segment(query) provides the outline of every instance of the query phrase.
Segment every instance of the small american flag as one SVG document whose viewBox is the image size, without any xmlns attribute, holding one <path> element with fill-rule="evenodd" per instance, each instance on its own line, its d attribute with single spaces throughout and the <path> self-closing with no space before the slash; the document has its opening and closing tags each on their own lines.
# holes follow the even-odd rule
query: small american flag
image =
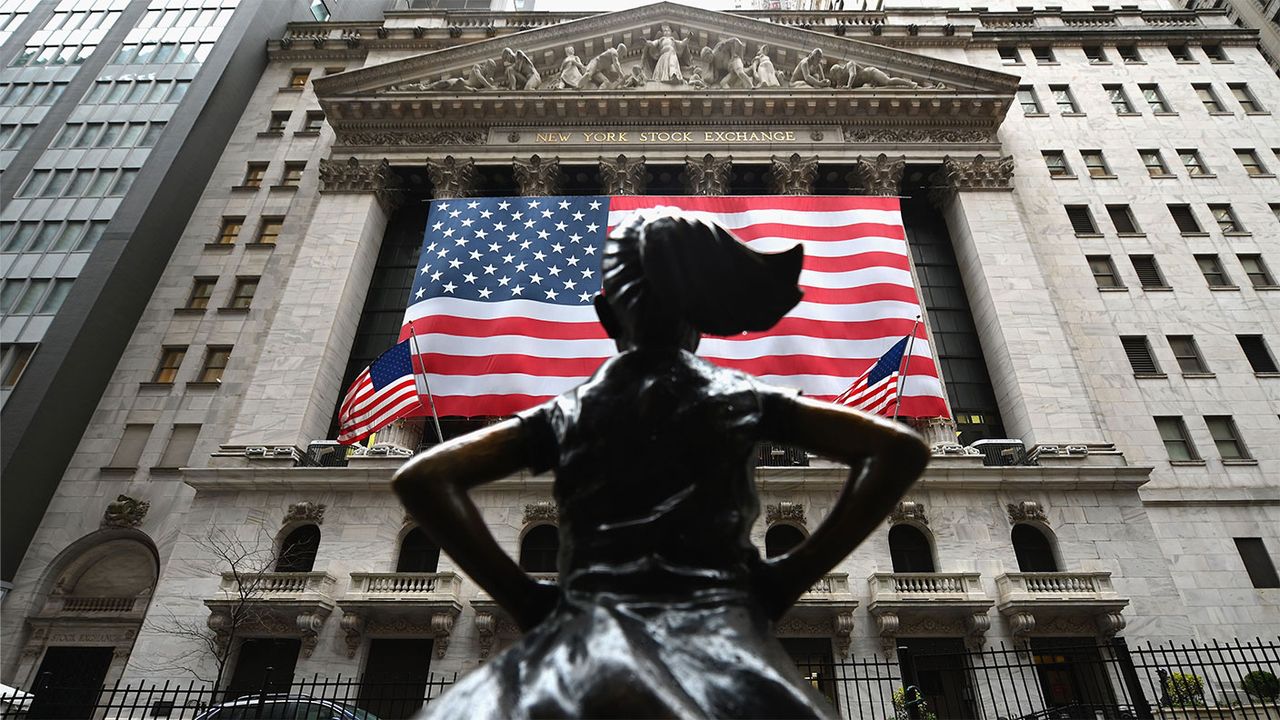
<svg viewBox="0 0 1280 720">
<path fill-rule="evenodd" d="M 885 416 L 893 415 L 897 404 L 901 365 L 911 336 L 902 338 L 881 357 L 866 373 L 854 380 L 850 387 L 832 401 L 835 403 L 847 406 L 873 414 Z"/>
<path fill-rule="evenodd" d="M 743 370 L 773 384 L 794 387 L 815 398 L 832 400 L 914 327 L 921 310 L 912 277 L 898 199 L 882 197 L 804 196 L 568 196 L 444 199 L 430 202 L 424 243 L 400 338 L 417 337 L 421 368 L 441 416 L 505 415 L 523 410 L 581 384 L 616 348 L 597 320 L 591 300 L 601 287 L 599 268 L 605 233 L 635 212 L 664 208 L 721 224 L 754 249 L 773 253 L 803 242 L 805 257 L 800 283 L 805 294 L 801 302 L 770 331 L 730 337 L 704 337 L 697 354 L 720 365 Z M 901 416 L 948 416 L 935 364 L 922 325 L 911 348 L 913 358 L 901 394 Z"/>
<path fill-rule="evenodd" d="M 339 434 L 337 440 L 343 444 L 355 444 L 397 419 L 418 414 L 420 404 L 413 365 L 412 338 L 399 343 L 381 355 L 359 375 L 347 392 L 339 411 Z"/>
</svg>

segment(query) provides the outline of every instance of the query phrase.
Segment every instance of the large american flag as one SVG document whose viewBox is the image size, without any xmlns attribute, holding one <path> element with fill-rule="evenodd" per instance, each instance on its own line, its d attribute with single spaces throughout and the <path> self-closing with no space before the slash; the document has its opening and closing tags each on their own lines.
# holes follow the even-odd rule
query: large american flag
<svg viewBox="0 0 1280 720">
<path fill-rule="evenodd" d="M 723 338 L 705 337 L 696 352 L 719 365 L 741 369 L 771 383 L 800 389 L 808 396 L 829 400 L 837 397 L 913 327 L 921 310 L 911 275 L 899 204 L 897 198 L 828 196 L 569 196 L 431 200 L 422 252 L 400 338 L 416 334 L 420 373 L 424 373 L 440 415 L 468 416 L 505 415 L 531 407 L 584 381 L 616 348 L 598 322 L 591 301 L 600 288 L 600 258 L 606 233 L 634 212 L 666 207 L 719 223 L 756 250 L 781 251 L 801 241 L 804 245 L 803 300 L 770 331 Z M 949 416 L 931 349 L 920 325 L 902 392 L 900 416 Z"/>
</svg>

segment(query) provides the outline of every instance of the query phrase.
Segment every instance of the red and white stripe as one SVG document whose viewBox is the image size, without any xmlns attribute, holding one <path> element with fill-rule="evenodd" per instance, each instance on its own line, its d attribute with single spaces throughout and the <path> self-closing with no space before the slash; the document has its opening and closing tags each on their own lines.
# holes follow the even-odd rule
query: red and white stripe
<svg viewBox="0 0 1280 720">
<path fill-rule="evenodd" d="M 802 243 L 806 252 L 800 281 L 805 298 L 770 331 L 725 338 L 707 337 L 701 341 L 697 354 L 715 363 L 749 372 L 769 383 L 793 387 L 816 399 L 833 400 L 849 387 L 849 378 L 861 376 L 894 344 L 911 332 L 922 312 L 912 279 L 900 209 L 897 198 L 836 196 L 763 196 L 697 197 L 622 196 L 610 198 L 609 226 L 615 226 L 634 212 L 664 206 L 720 223 L 753 248 L 770 253 Z M 433 296 L 409 306 L 400 338 L 417 335 L 423 367 L 440 415 L 504 415 L 525 409 L 570 389 L 587 379 L 603 360 L 617 351 L 590 306 L 568 307 L 524 299 L 484 302 Z M 932 352 L 922 325 L 916 328 L 907 378 L 902 382 L 900 415 L 910 417 L 949 416 Z"/>
<path fill-rule="evenodd" d="M 893 372 L 874 385 L 865 386 L 869 371 L 854 381 L 845 392 L 835 398 L 832 402 L 873 414 L 885 416 L 892 415 L 896 404 L 897 395 L 896 391 L 901 377 L 898 371 Z"/>
<path fill-rule="evenodd" d="M 365 368 L 349 389 L 339 410 L 339 421 L 340 433 L 336 440 L 343 444 L 352 444 L 360 441 L 398 418 L 426 414 L 417 411 L 420 403 L 414 375 L 409 375 L 378 390 L 374 388 L 369 369 Z"/>
</svg>

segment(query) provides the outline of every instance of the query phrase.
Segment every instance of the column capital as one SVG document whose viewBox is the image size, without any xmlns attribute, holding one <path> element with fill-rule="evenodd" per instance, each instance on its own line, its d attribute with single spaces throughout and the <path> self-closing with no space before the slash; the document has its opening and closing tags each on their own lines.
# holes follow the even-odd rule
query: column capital
<svg viewBox="0 0 1280 720">
<path fill-rule="evenodd" d="M 874 196 L 898 196 L 906 162 L 904 155 L 892 158 L 883 153 L 873 158 L 858 157 L 853 172 L 861 191 Z"/>
<path fill-rule="evenodd" d="M 778 195 L 807 195 L 812 194 L 817 172 L 818 156 L 803 157 L 796 152 L 790 156 L 781 158 L 777 156 L 771 156 L 772 166 L 769 175 L 771 191 Z"/>
<path fill-rule="evenodd" d="M 558 194 L 562 183 L 562 176 L 558 157 L 546 159 L 534 154 L 527 160 L 513 158 L 513 171 L 522 196 L 545 196 Z"/>
<path fill-rule="evenodd" d="M 474 192 L 475 178 L 475 164 L 473 159 L 459 159 L 449 155 L 440 160 L 426 160 L 426 166 L 433 190 L 432 194 L 435 199 L 468 197 Z"/>
<path fill-rule="evenodd" d="M 980 154 L 971 159 L 944 157 L 942 168 L 933 175 L 933 184 L 935 188 L 934 201 L 946 200 L 953 192 L 966 191 L 1011 191 L 1013 187 L 1014 162 L 1012 154 L 991 160 Z"/>
<path fill-rule="evenodd" d="M 394 207 L 400 201 L 400 182 L 386 159 L 378 160 L 361 160 L 353 156 L 344 161 L 327 159 L 320 159 L 319 172 L 322 193 L 373 193 L 385 208 Z"/>
<path fill-rule="evenodd" d="M 599 157 L 599 165 L 604 185 L 604 193 L 612 195 L 642 195 L 646 184 L 645 169 L 646 157 L 631 158 L 621 154 L 614 158 Z"/>
<path fill-rule="evenodd" d="M 727 194 L 729 175 L 732 165 L 732 156 L 718 158 L 709 153 L 701 158 L 686 157 L 687 184 L 690 194 L 703 196 Z"/>
</svg>

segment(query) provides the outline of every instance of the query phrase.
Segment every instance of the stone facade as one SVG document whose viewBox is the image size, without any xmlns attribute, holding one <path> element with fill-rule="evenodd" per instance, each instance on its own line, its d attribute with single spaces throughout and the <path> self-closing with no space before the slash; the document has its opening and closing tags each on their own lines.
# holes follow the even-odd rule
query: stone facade
<svg viewBox="0 0 1280 720">
<path fill-rule="evenodd" d="M 891 519 L 779 624 L 779 634 L 830 639 L 839 657 L 881 653 L 896 637 L 963 637 L 972 647 L 1044 635 L 1140 641 L 1266 636 L 1280 626 L 1280 589 L 1254 589 L 1232 538 L 1258 537 L 1280 551 L 1280 377 L 1252 371 L 1234 335 L 1258 334 L 1280 348 L 1275 289 L 1248 284 L 1236 255 L 1258 253 L 1280 266 L 1264 239 L 1275 235 L 1280 185 L 1272 174 L 1246 174 L 1234 149 L 1254 148 L 1267 169 L 1280 165 L 1272 150 L 1280 126 L 1269 112 L 1244 113 L 1227 84 L 1244 83 L 1264 104 L 1280 97 L 1280 81 L 1251 46 L 1252 36 L 1216 15 L 1142 9 L 1090 14 L 1092 43 L 1138 44 L 1144 60 L 1091 64 L 1082 52 L 1081 14 L 947 12 L 833 14 L 843 33 L 811 33 L 790 13 L 721 14 L 669 4 L 579 18 L 550 15 L 519 47 L 549 80 L 572 43 L 585 63 L 637 28 L 670 22 L 710 45 L 728 36 L 771 47 L 780 78 L 816 43 L 832 61 L 856 61 L 923 87 L 460 89 L 470 67 L 500 55 L 516 20 L 501 14 L 455 35 L 448 16 L 398 14 L 347 27 L 300 24 L 269 48 L 271 60 L 114 374 L 5 602 L 0 679 L 24 686 L 70 622 L 56 588 L 85 554 L 106 542 L 151 559 L 155 582 L 145 590 L 147 618 L 220 629 L 230 588 L 209 548 L 210 531 L 268 547 L 302 524 L 316 523 L 322 536 L 313 570 L 287 593 L 268 598 L 272 618 L 239 637 L 290 637 L 302 641 L 296 672 L 358 674 L 371 638 L 416 637 L 434 640 L 433 671 L 468 670 L 513 639 L 513 629 L 483 593 L 443 556 L 435 576 L 412 588 L 394 583 L 399 546 L 410 526 L 387 485 L 399 459 L 367 453 L 343 467 L 315 467 L 303 459 L 310 443 L 327 438 L 381 247 L 402 198 L 399 182 L 420 175 L 440 198 L 474 195 L 486 169 L 509 168 L 518 192 L 549 193 L 567 181 L 566 167 L 599 166 L 603 192 L 643 192 L 646 166 L 683 166 L 689 194 L 732 192 L 732 167 L 768 167 L 776 193 L 807 194 L 830 165 L 849 173 L 847 192 L 892 195 L 911 173 L 926 173 L 950 235 L 1008 437 L 1039 463 L 989 468 L 981 455 L 940 441 L 926 476 Z M 814 460 L 809 467 L 758 470 L 762 512 L 751 535 L 762 548 L 771 522 L 811 531 L 825 515 L 847 473 Z M 549 477 L 513 476 L 472 493 L 502 547 L 515 554 L 532 525 L 555 521 Z M 188 677 L 175 669 L 188 664 L 203 678 L 215 671 L 159 623 L 143 621 L 134 604 L 119 616 L 133 630 L 106 679 Z M 887 529 L 902 522 L 927 532 L 945 596 L 931 602 L 894 583 Z M 1010 539 L 1013 523 L 1028 523 L 1052 538 L 1060 577 L 1086 590 L 1070 599 L 1035 597 L 1020 570 Z M 1182 416 L 1203 461 L 1172 463 L 1152 417 Z M 1120 335 L 1150 335 L 1164 377 L 1135 378 L 1119 342 Z M 1245 459 L 1221 459 L 1202 417 L 1231 415 L 1250 452 Z M 1162 335 L 1194 335 L 1213 375 L 1185 377 Z M 179 471 L 159 461 L 174 426 L 199 425 L 191 459 Z M 1219 253 L 1239 287 L 1210 290 L 1192 254 Z M 1155 255 L 1173 293 L 1141 287 L 1126 255 Z M 1126 289 L 1100 291 L 1085 256 L 1112 255 Z M 220 383 L 196 382 L 204 348 L 232 346 Z M 1210 220 L 1206 204 L 1230 203 L 1251 235 L 1223 235 Z M 1165 204 L 1189 203 L 1209 232 L 1186 237 L 1171 224 Z M 173 383 L 153 383 L 161 347 L 189 349 Z M 1129 205 L 1145 233 L 1119 235 L 1106 223 L 1108 205 Z M 217 277 L 207 309 L 183 308 L 195 277 Z M 1063 205 L 1089 205 L 1099 233 L 1073 233 Z M 129 464 L 120 463 L 126 427 L 148 426 L 149 438 Z M 225 303 L 237 278 L 261 277 L 247 310 Z M 1213 175 L 1192 177 L 1178 163 L 1178 149 L 1199 148 Z M 1160 147 L 1173 177 L 1149 177 L 1137 150 Z M 1211 82 L 1230 112 L 1207 114 L 1191 83 Z M 1122 82 L 1137 111 L 1117 116 L 1101 85 Z M 1138 86 L 1158 83 L 1174 114 L 1153 114 Z M 297 187 L 272 186 L 286 162 L 306 162 Z M 242 185 L 248 162 L 268 162 L 267 181 L 259 189 Z M 1198 54 L 1200 42 L 1225 45 L 1232 63 L 1212 64 Z M 244 218 L 236 243 L 213 243 L 225 218 Z M 1102 149 L 1109 173 L 1088 173 L 1079 150 Z M 274 244 L 254 243 L 264 218 L 284 218 Z M 1050 176 L 1043 153 L 1062 150 L 1071 176 Z M 638 143 L 638 132 L 687 133 L 687 142 Z M 1018 86 L 1032 85 L 1045 113 L 1024 111 Z M 1169 43 L 1190 42 L 1195 63 L 1174 62 Z M 1051 87 L 1070 86 L 1076 111 L 1057 107 Z M 313 77 L 301 91 L 282 91 L 296 67 Z M 999 47 L 1017 47 L 1025 64 L 1002 64 Z M 1031 45 L 1053 47 L 1053 61 L 1032 60 Z M 283 130 L 264 132 L 272 113 L 288 113 Z M 304 127 L 309 112 L 326 115 L 319 132 Z"/>
</svg>

